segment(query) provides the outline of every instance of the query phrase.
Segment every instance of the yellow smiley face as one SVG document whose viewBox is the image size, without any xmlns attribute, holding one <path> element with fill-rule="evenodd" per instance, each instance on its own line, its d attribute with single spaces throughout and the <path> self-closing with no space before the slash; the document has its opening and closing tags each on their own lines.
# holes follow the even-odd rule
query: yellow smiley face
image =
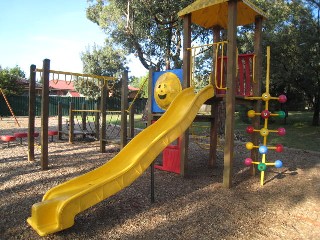
<svg viewBox="0 0 320 240">
<path fill-rule="evenodd" d="M 182 87 L 179 78 L 174 73 L 168 72 L 161 75 L 156 82 L 154 89 L 154 94 L 155 100 L 158 105 L 161 109 L 166 110 L 169 106 L 178 93 L 182 90 Z"/>
</svg>

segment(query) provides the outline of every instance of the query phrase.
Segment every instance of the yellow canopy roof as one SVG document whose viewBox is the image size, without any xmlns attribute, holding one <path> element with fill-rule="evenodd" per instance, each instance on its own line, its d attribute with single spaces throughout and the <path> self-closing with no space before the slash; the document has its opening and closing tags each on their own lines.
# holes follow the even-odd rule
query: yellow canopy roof
<svg viewBox="0 0 320 240">
<path fill-rule="evenodd" d="M 210 28 L 214 26 L 219 26 L 225 29 L 227 28 L 228 16 L 228 0 L 197 0 L 179 12 L 177 16 L 181 17 L 187 14 L 191 13 L 191 22 L 206 28 Z M 252 3 L 248 0 L 239 0 L 237 6 L 238 13 L 237 20 L 237 25 L 240 26 L 250 24 L 255 22 L 255 16 L 261 16 L 266 19 L 266 14 Z"/>
</svg>

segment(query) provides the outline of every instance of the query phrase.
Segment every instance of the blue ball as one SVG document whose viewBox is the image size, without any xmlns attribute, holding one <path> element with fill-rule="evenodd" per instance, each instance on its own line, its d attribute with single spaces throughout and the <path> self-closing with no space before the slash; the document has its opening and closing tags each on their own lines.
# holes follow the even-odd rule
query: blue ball
<svg viewBox="0 0 320 240">
<path fill-rule="evenodd" d="M 283 164 L 281 160 L 276 160 L 275 162 L 275 166 L 276 168 L 280 168 L 284 165 Z"/>
<path fill-rule="evenodd" d="M 259 147 L 259 150 L 260 154 L 266 154 L 268 150 L 269 149 L 265 146 L 263 145 Z"/>
</svg>

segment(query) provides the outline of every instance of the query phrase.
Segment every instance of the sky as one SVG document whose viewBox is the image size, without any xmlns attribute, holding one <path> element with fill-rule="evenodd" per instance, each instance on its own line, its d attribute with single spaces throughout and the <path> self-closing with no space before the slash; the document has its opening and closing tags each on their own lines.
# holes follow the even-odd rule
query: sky
<svg viewBox="0 0 320 240">
<path fill-rule="evenodd" d="M 102 46 L 106 35 L 103 32 L 98 26 L 86 18 L 87 0 L 0 0 L 0 7 L 1 11 L 0 18 L 0 65 L 2 68 L 19 66 L 25 73 L 28 78 L 29 74 L 30 65 L 35 64 L 38 68 L 42 68 L 43 59 L 50 59 L 50 68 L 55 70 L 82 73 L 82 62 L 79 55 L 95 43 Z M 140 62 L 133 57 L 130 57 L 129 70 L 129 76 L 144 76 L 147 72 Z"/>
</svg>

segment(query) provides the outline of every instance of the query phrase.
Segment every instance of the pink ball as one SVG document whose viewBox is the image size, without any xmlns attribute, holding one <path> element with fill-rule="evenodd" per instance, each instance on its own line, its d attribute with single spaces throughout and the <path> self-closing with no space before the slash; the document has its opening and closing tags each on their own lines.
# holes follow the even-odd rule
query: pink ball
<svg viewBox="0 0 320 240">
<path fill-rule="evenodd" d="M 281 103 L 285 103 L 287 101 L 287 97 L 284 95 L 280 95 L 278 101 Z"/>
<path fill-rule="evenodd" d="M 252 163 L 252 159 L 250 158 L 246 158 L 244 162 L 244 163 L 246 166 L 250 166 Z"/>
<path fill-rule="evenodd" d="M 286 132 L 285 128 L 278 128 L 278 135 L 283 136 L 287 133 Z"/>
<path fill-rule="evenodd" d="M 250 134 L 254 132 L 254 127 L 253 126 L 249 126 L 246 128 L 246 132 Z"/>
<path fill-rule="evenodd" d="M 266 119 L 270 117 L 270 112 L 267 110 L 263 110 L 261 113 L 261 117 L 264 119 Z"/>
</svg>

